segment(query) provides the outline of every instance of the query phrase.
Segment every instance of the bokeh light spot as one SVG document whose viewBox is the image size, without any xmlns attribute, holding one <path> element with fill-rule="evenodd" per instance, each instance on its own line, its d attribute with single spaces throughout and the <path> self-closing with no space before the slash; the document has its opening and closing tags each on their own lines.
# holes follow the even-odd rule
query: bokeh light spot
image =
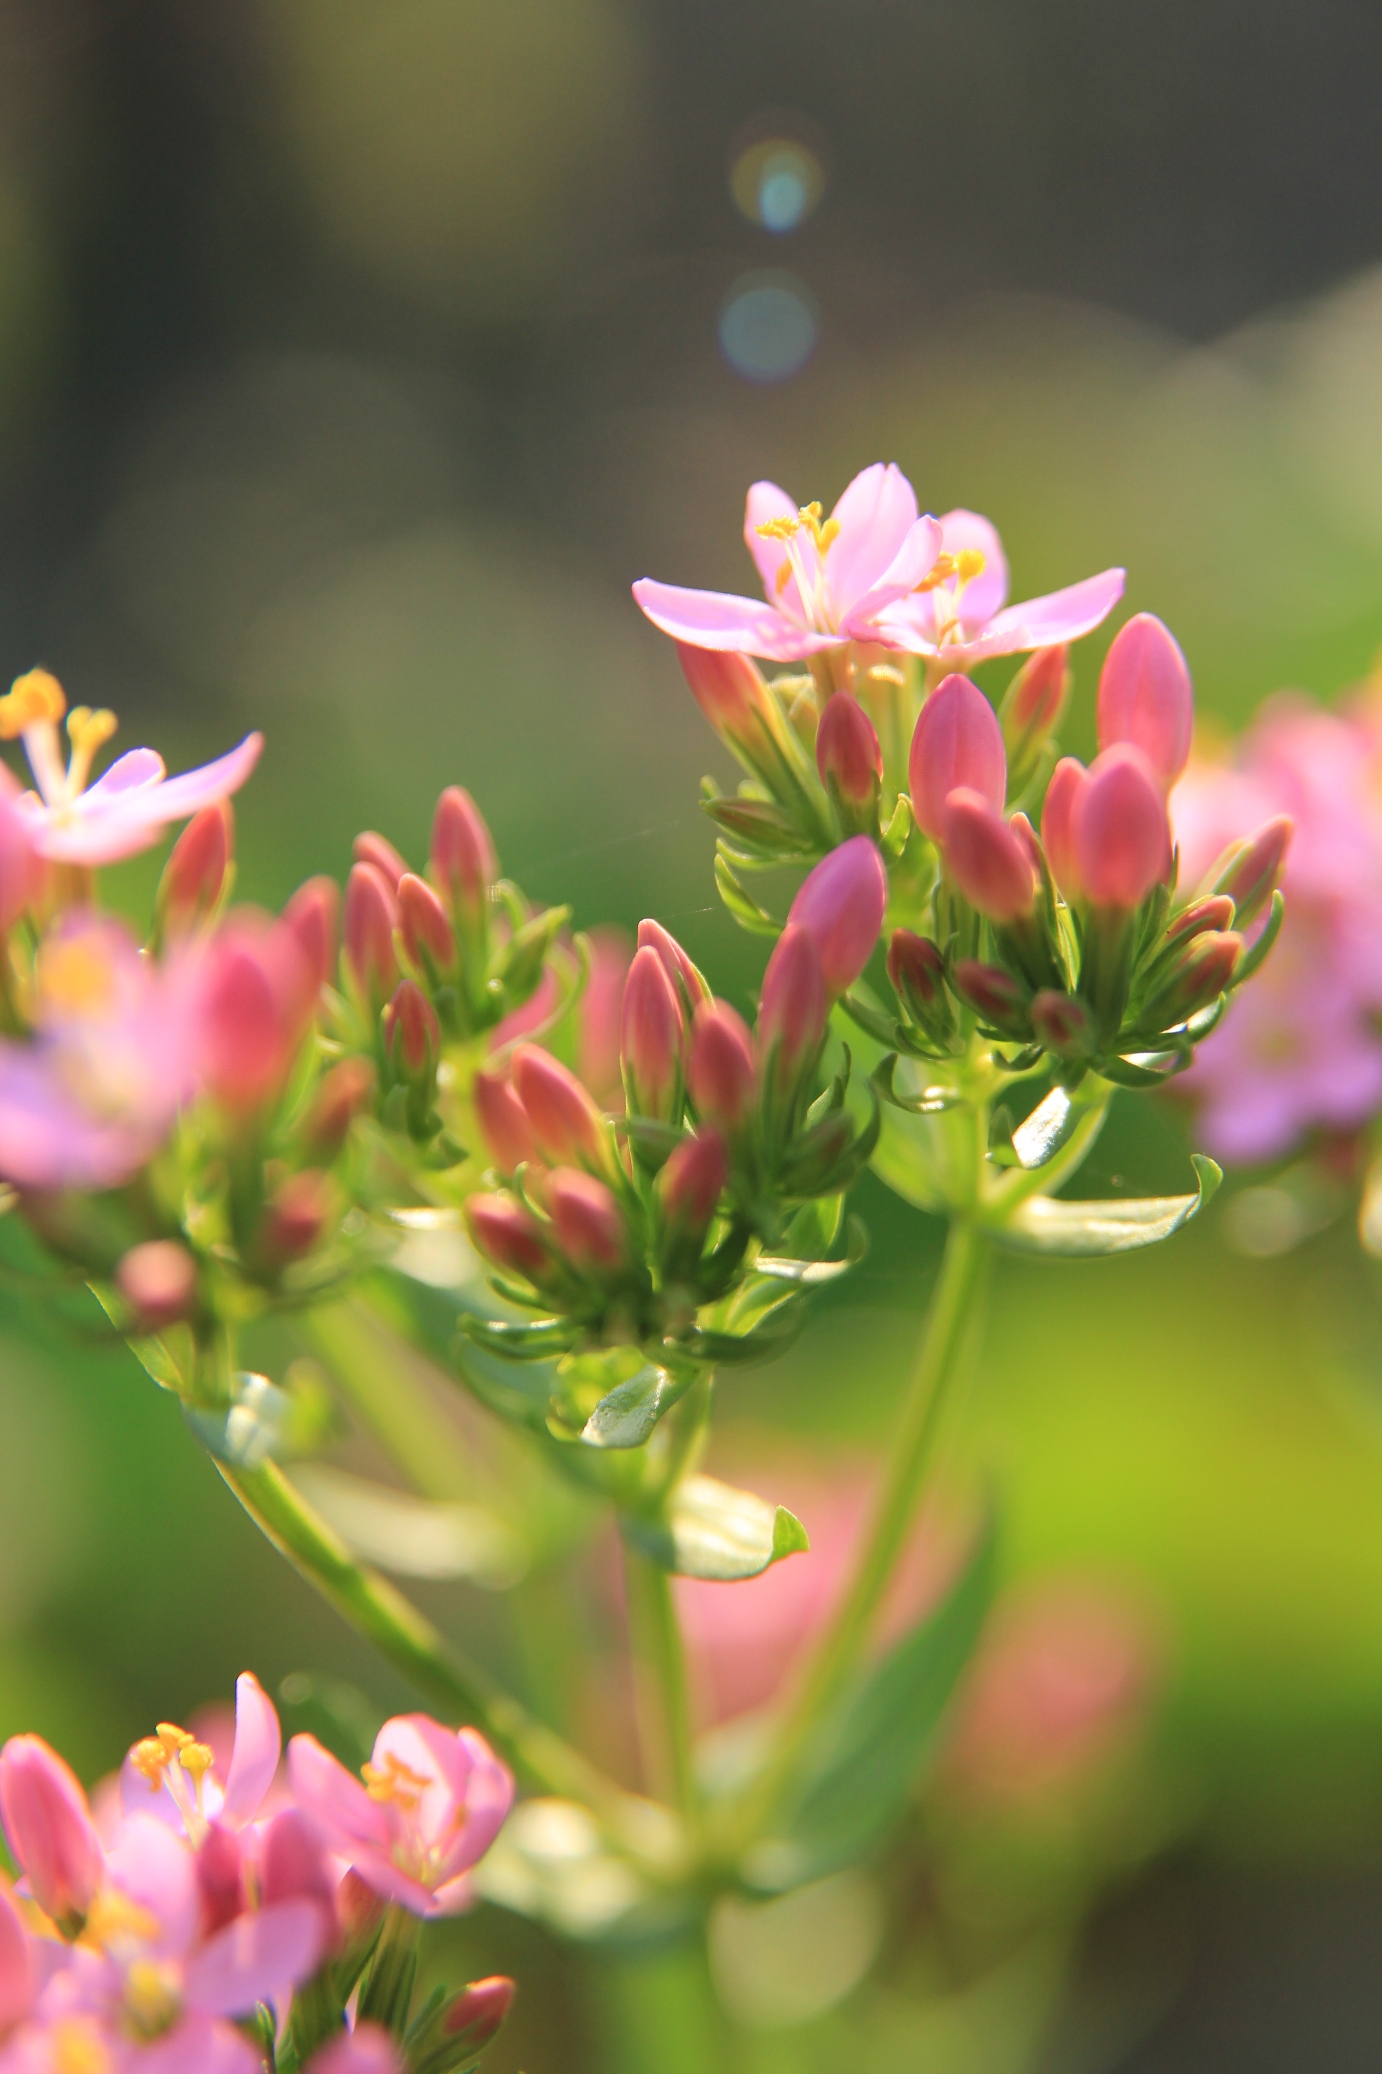
<svg viewBox="0 0 1382 2074">
<path fill-rule="evenodd" d="M 778 235 L 795 229 L 814 211 L 824 192 L 825 178 L 821 155 L 798 139 L 779 134 L 763 137 L 741 148 L 733 159 L 730 176 L 731 193 L 745 218 Z"/>
<path fill-rule="evenodd" d="M 785 380 L 798 373 L 810 357 L 818 338 L 819 324 L 814 299 L 804 283 L 785 272 L 746 275 L 733 286 L 722 309 L 719 326 L 720 343 L 728 363 L 745 379 L 765 384 Z"/>
</svg>

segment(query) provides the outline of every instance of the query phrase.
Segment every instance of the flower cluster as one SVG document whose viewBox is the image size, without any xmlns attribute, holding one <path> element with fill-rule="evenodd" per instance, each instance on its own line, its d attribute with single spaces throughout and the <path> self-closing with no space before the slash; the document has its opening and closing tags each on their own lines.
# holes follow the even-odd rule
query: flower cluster
<svg viewBox="0 0 1382 2074">
<path fill-rule="evenodd" d="M 0 1883 L 0 2067 L 8 2074 L 136 2074 L 291 2074 L 441 2074 L 470 2064 L 504 2019 L 513 1984 L 497 1977 L 433 1999 L 411 2015 L 418 1921 L 466 1905 L 466 1874 L 491 1845 L 510 1807 L 513 1780 L 474 1730 L 450 1731 L 425 1716 L 403 1716 L 384 1725 L 360 1782 L 308 1735 L 293 1738 L 283 1773 L 278 1715 L 250 1673 L 238 1679 L 233 1742 L 224 1751 L 169 1722 L 135 1745 L 93 1811 L 69 1767 L 39 1736 L 14 1736 L 0 1752 L 0 1824 L 22 1879 L 15 1891 Z"/>
</svg>

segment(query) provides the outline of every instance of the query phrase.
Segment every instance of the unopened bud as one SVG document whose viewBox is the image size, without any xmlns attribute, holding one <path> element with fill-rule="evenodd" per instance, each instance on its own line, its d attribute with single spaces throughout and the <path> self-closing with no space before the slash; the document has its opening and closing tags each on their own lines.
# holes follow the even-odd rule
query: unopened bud
<svg viewBox="0 0 1382 2074">
<path fill-rule="evenodd" d="M 472 931 L 483 915 L 491 887 L 498 876 L 498 862 L 489 830 L 473 799 L 463 787 L 450 786 L 441 793 L 434 816 L 430 853 L 431 872 L 441 894 L 456 918 Z"/>
<path fill-rule="evenodd" d="M 700 1254 L 705 1235 L 713 1219 L 728 1176 L 728 1157 L 724 1138 L 712 1125 L 683 1140 L 672 1152 L 658 1176 L 657 1187 L 664 1224 L 664 1267 L 673 1275 L 691 1273 Z"/>
<path fill-rule="evenodd" d="M 758 1053 L 764 1069 L 775 1056 L 777 1076 L 794 1081 L 801 1069 L 813 1064 L 825 1033 L 828 1003 L 820 959 L 814 940 L 804 928 L 789 924 L 775 947 L 764 975 L 757 1029 Z"/>
<path fill-rule="evenodd" d="M 355 837 L 352 851 L 355 863 L 369 864 L 379 870 L 392 890 L 396 891 L 400 880 L 409 869 L 406 861 L 394 846 L 382 835 L 374 831 L 365 831 Z"/>
<path fill-rule="evenodd" d="M 442 2022 L 442 2030 L 447 2039 L 464 2045 L 468 2053 L 477 2051 L 493 2038 L 505 2020 L 512 2005 L 516 1991 L 514 1980 L 502 1976 L 492 1976 L 470 1984 L 446 2009 Z"/>
<path fill-rule="evenodd" d="M 580 1165 L 608 1170 L 611 1158 L 605 1119 L 580 1081 L 551 1054 L 535 1044 L 522 1043 L 514 1051 L 511 1069 L 514 1086 L 527 1114 L 540 1152 L 553 1165 Z"/>
<path fill-rule="evenodd" d="M 382 1923 L 386 1902 L 351 1868 L 345 1873 L 336 1890 L 336 1917 L 346 1954 L 368 1947 Z"/>
<path fill-rule="evenodd" d="M 699 1117 L 733 1135 L 750 1120 L 757 1100 L 757 1074 L 752 1037 L 740 1016 L 725 1002 L 714 1000 L 702 1003 L 696 1011 L 687 1066 L 688 1089 Z"/>
<path fill-rule="evenodd" d="M 312 990 L 314 998 L 331 977 L 336 967 L 341 903 L 340 892 L 334 880 L 323 875 L 308 880 L 292 895 L 283 911 L 282 920 L 297 941 L 312 976 Z"/>
<path fill-rule="evenodd" d="M 193 1316 L 197 1300 L 197 1269 L 195 1259 L 185 1246 L 174 1240 L 147 1241 L 130 1249 L 120 1260 L 115 1277 L 117 1290 L 131 1310 L 135 1331 L 152 1335 Z"/>
<path fill-rule="evenodd" d="M 464 1212 L 471 1237 L 478 1250 L 501 1270 L 521 1275 L 539 1283 L 552 1265 L 549 1247 L 533 1216 L 513 1197 L 503 1193 L 473 1195 L 465 1201 Z"/>
<path fill-rule="evenodd" d="M 5 936 L 40 894 L 45 867 L 34 851 L 29 825 L 14 803 L 20 796 L 20 787 L 6 766 L 0 765 L 0 936 Z"/>
<path fill-rule="evenodd" d="M 931 940 L 906 929 L 896 929 L 891 936 L 887 958 L 887 971 L 905 1016 L 936 1041 L 947 1042 L 956 1029 L 954 1012 L 945 984 L 945 960 L 938 946 Z"/>
<path fill-rule="evenodd" d="M 1077 1061 L 1092 1052 L 1094 1036 L 1092 1021 L 1082 1003 L 1055 989 L 1043 989 L 1037 993 L 1031 1004 L 1030 1017 L 1034 1035 L 1047 1049 L 1064 1059 Z"/>
<path fill-rule="evenodd" d="M 302 1257 L 316 1247 L 331 1217 L 336 1196 L 327 1174 L 310 1169 L 290 1175 L 279 1185 L 265 1208 L 256 1252 L 263 1264 L 276 1270 Z"/>
<path fill-rule="evenodd" d="M 365 1110 L 372 1100 L 376 1076 L 373 1062 L 362 1056 L 352 1056 L 341 1060 L 325 1073 L 316 1091 L 302 1129 L 302 1144 L 312 1157 L 326 1163 L 334 1160 L 344 1144 L 354 1118 Z"/>
<path fill-rule="evenodd" d="M 1158 883 L 1170 877 L 1171 839 L 1163 796 L 1143 755 L 1134 747 L 1120 745 L 1101 753 L 1079 786 L 1071 805 L 1070 832 L 1076 875 L 1091 907 L 1127 911 L 1135 910 Z"/>
<path fill-rule="evenodd" d="M 648 945 L 635 952 L 624 986 L 620 1028 L 621 1063 L 629 1114 L 667 1122 L 674 1121 L 680 1108 L 684 1022 L 676 988 L 656 950 Z"/>
<path fill-rule="evenodd" d="M 163 871 L 156 896 L 156 909 L 166 939 L 186 937 L 214 914 L 223 894 L 233 849 L 233 813 L 228 801 L 202 809 L 187 825 L 174 846 Z"/>
<path fill-rule="evenodd" d="M 1280 879 L 1295 826 L 1290 816 L 1281 815 L 1269 821 L 1230 856 L 1219 869 L 1213 887 L 1215 893 L 1227 895 L 1234 901 L 1234 922 L 1240 930 L 1248 927 L 1269 903 Z"/>
<path fill-rule="evenodd" d="M 1193 688 L 1184 656 L 1169 630 L 1153 614 L 1141 613 L 1129 620 L 1114 638 L 1106 656 L 1099 684 L 1097 711 L 1098 742 L 1102 752 L 1119 743 L 1129 743 L 1142 752 L 1163 789 L 1169 788 L 1182 773 L 1189 758 L 1193 728 Z"/>
<path fill-rule="evenodd" d="M 1059 725 L 1069 692 L 1068 646 L 1061 644 L 1034 651 L 1014 676 L 1005 695 L 999 715 L 1010 767 L 1031 766 L 1034 756 Z"/>
<path fill-rule="evenodd" d="M 375 1015 L 398 983 L 399 974 L 393 938 L 398 922 L 398 907 L 392 887 L 377 865 L 357 862 L 349 874 L 345 896 L 343 930 L 343 959 L 356 991 Z"/>
<path fill-rule="evenodd" d="M 39 1907 L 69 1936 L 79 1929 L 101 1885 L 105 1862 L 83 1790 L 70 1768 L 42 1738 L 31 1734 L 11 1737 L 0 1751 L 0 1821 L 12 1856 L 28 1880 L 29 1890 Z"/>
<path fill-rule="evenodd" d="M 957 887 L 974 908 L 996 924 L 1009 924 L 1032 914 L 1035 902 L 1036 882 L 1027 848 L 985 797 L 969 788 L 956 788 L 946 802 L 943 843 L 946 866 Z"/>
<path fill-rule="evenodd" d="M 1165 933 L 1167 943 L 1183 943 L 1208 930 L 1227 930 L 1233 926 L 1236 916 L 1235 902 L 1227 894 L 1210 896 L 1197 900 L 1169 920 Z"/>
<path fill-rule="evenodd" d="M 1010 1036 L 1026 1035 L 1029 1025 L 1029 994 L 1025 987 L 1004 970 L 981 961 L 968 959 L 957 962 L 954 974 L 954 984 L 961 997 L 987 1022 Z"/>
<path fill-rule="evenodd" d="M 401 934 L 410 962 L 421 972 L 443 979 L 453 977 L 458 968 L 457 946 L 453 929 L 438 895 L 426 881 L 411 873 L 405 873 L 398 882 L 397 893 Z"/>
<path fill-rule="evenodd" d="M 677 655 L 690 689 L 705 717 L 747 768 L 761 774 L 771 774 L 778 761 L 778 745 L 785 728 L 771 692 L 755 663 L 747 655 L 709 650 L 676 641 Z"/>
<path fill-rule="evenodd" d="M 832 1000 L 854 983 L 868 962 L 878 938 L 888 900 L 888 878 L 880 852 L 868 835 L 857 835 L 833 850 L 808 874 L 789 909 L 788 926 L 803 930 L 813 941 L 828 997 Z"/>
<path fill-rule="evenodd" d="M 952 673 L 925 702 L 914 732 L 909 759 L 909 777 L 914 818 L 924 834 L 938 842 L 943 838 L 945 799 L 959 786 L 980 792 L 996 810 L 1003 807 L 1007 786 L 1007 769 L 1002 730 L 994 709 L 982 691 L 966 677 Z"/>
<path fill-rule="evenodd" d="M 707 981 L 675 938 L 659 923 L 651 918 L 645 918 L 638 925 L 637 943 L 638 949 L 651 948 L 657 953 L 669 976 L 677 987 L 686 1014 L 693 1014 L 698 1004 L 711 998 L 711 990 Z"/>
<path fill-rule="evenodd" d="M 487 1150 L 495 1165 L 505 1174 L 512 1174 L 519 1165 L 536 1161 L 538 1157 L 537 1145 L 526 1110 L 511 1082 L 504 1076 L 482 1068 L 475 1075 L 472 1094 L 476 1117 Z"/>
<path fill-rule="evenodd" d="M 624 1263 L 628 1244 L 623 1217 L 612 1191 L 599 1179 L 579 1169 L 558 1167 L 547 1178 L 545 1201 L 559 1246 L 566 1260 L 580 1273 L 600 1278 L 618 1270 Z"/>
<path fill-rule="evenodd" d="M 882 751 L 875 728 L 856 698 L 846 692 L 836 692 L 827 700 L 817 728 L 815 749 L 818 772 L 847 831 L 869 833 L 875 830 L 883 770 Z"/>
<path fill-rule="evenodd" d="M 1235 931 L 1210 931 L 1194 937 L 1175 966 L 1139 1010 L 1138 1021 L 1144 1029 L 1160 1031 L 1176 1027 L 1213 1002 L 1232 984 L 1234 971 L 1245 947 L 1243 936 Z"/>
<path fill-rule="evenodd" d="M 1087 776 L 1086 768 L 1077 758 L 1067 757 L 1058 762 L 1048 784 L 1041 821 L 1042 844 L 1053 878 L 1068 902 L 1079 903 L 1081 890 L 1075 859 L 1071 827 L 1074 804 Z"/>
<path fill-rule="evenodd" d="M 208 940 L 199 978 L 199 1065 L 203 1084 L 227 1109 L 242 1118 L 262 1109 L 281 1092 L 309 1025 L 315 1000 L 305 957 L 294 933 L 280 921 L 266 927 L 244 916 L 219 928 Z"/>
<path fill-rule="evenodd" d="M 421 989 L 412 980 L 403 980 L 389 1001 L 384 1014 L 384 1039 L 386 1052 L 399 1079 L 414 1083 L 433 1079 L 441 1044 L 441 1033 L 435 1009 Z"/>
</svg>

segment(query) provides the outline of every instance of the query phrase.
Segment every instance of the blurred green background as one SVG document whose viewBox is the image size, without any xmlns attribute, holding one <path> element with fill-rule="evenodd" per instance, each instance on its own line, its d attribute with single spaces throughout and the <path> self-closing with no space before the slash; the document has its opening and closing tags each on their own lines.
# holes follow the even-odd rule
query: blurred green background
<svg viewBox="0 0 1382 2074">
<path fill-rule="evenodd" d="M 441 782 L 468 784 L 530 896 L 573 901 L 580 924 L 662 918 L 732 998 L 752 987 L 759 956 L 715 905 L 696 778 L 727 772 L 662 643 L 629 604 L 635 576 L 747 588 L 741 497 L 759 474 L 829 503 L 859 465 L 896 458 L 929 509 L 974 505 L 1002 527 L 1020 597 L 1126 562 L 1129 606 L 1162 613 L 1188 650 L 1202 710 L 1232 728 L 1283 683 L 1331 695 L 1366 672 L 1382 639 L 1382 17 L 1362 4 L 1063 0 L 850 0 L 108 0 L 0 0 L 0 648 L 8 675 L 41 662 L 178 766 L 262 725 L 270 748 L 240 810 L 241 892 L 274 903 L 372 824 L 417 858 Z M 1148 1611 L 1159 1672 L 1134 1776 L 1092 1843 L 997 1858 L 988 1894 L 1031 1886 L 1051 1937 L 1026 1944 L 986 2002 L 917 1977 L 844 1998 L 829 2029 L 760 2009 L 744 2068 L 1026 2066 L 1035 2035 L 1050 2067 L 1372 2067 L 1382 1999 L 1382 1301 L 1340 1193 L 1295 1250 L 1262 1259 L 1234 1251 L 1231 1202 L 1159 1254 L 1084 1267 L 1002 1267 L 951 1457 L 955 1486 L 998 1482 L 1011 1578 L 1098 1577 Z M 381 1707 L 402 1697 L 269 1554 L 134 1361 L 90 1351 L 0 1303 L 0 1732 L 38 1727 L 94 1778 L 147 1726 L 227 1690 L 242 1667 L 348 1678 Z M 873 1250 L 791 1356 L 723 1391 L 729 1445 L 758 1458 L 859 1455 L 881 1440 L 936 1260 L 936 1230 L 868 1183 Z M 495 2067 L 696 2070 L 724 2060 L 684 1954 L 578 1959 L 515 1918 L 485 1909 L 458 1932 L 469 1959 L 523 1974 L 522 2011 Z M 1125 1099 L 1089 1171 L 1093 1193 L 1183 1186 L 1186 1117 Z M 493 1605 L 440 1586 L 424 1594 L 442 1619 L 496 1649 Z M 1100 639 L 1079 654 L 1072 747 L 1088 746 Z M 1084 1849 L 1107 1900 L 1071 1961 Z M 146 899 L 157 857 L 122 871 L 120 897 Z"/>
</svg>

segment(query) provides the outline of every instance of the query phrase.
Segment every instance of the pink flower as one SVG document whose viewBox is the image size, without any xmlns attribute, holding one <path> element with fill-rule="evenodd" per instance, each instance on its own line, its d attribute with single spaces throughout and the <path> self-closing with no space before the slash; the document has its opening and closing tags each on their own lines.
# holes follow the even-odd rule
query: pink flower
<svg viewBox="0 0 1382 2074">
<path fill-rule="evenodd" d="M 233 1113 L 242 1117 L 262 1108 L 280 1093 L 309 1028 L 317 996 L 316 973 L 296 928 L 289 922 L 240 908 L 204 943 L 197 966 L 198 1070 L 203 1087 Z"/>
<path fill-rule="evenodd" d="M 94 784 L 87 784 L 93 758 L 117 730 L 114 714 L 77 707 L 68 715 L 65 695 L 54 677 L 37 669 L 20 678 L 0 703 L 0 740 L 21 738 L 38 789 L 17 801 L 38 855 L 53 862 L 92 866 L 115 862 L 152 846 L 167 826 L 229 798 L 251 775 L 263 747 L 263 735 L 252 733 L 236 749 L 207 765 L 169 780 L 162 758 L 153 750 L 140 747 L 121 756 Z M 64 767 L 58 726 L 66 713 L 71 755 Z"/>
<path fill-rule="evenodd" d="M 0 1752 L 0 1818 L 9 1847 L 41 1909 L 64 1928 L 80 1923 L 90 1909 L 101 1882 L 104 1861 L 84 1790 L 63 1760 L 42 1738 L 30 1734 L 12 1737 Z"/>
<path fill-rule="evenodd" d="M 875 638 L 961 671 L 986 659 L 1064 644 L 1087 633 L 1102 622 L 1122 594 L 1126 572 L 1115 567 L 1059 591 L 1013 606 L 1007 606 L 1008 572 L 999 534 L 987 519 L 961 507 L 942 516 L 938 581 L 928 582 L 883 611 Z"/>
<path fill-rule="evenodd" d="M 464 1908 L 470 1899 L 467 1874 L 490 1847 L 508 1812 L 513 1796 L 512 1776 L 474 1729 L 449 1730 L 428 1716 L 416 1714 L 392 1718 L 380 1731 L 361 1784 L 309 1734 L 295 1737 L 289 1747 L 289 1774 L 297 1805 L 317 1826 L 327 1844 L 377 1893 L 421 1916 L 446 1915 Z"/>
<path fill-rule="evenodd" d="M 308 2063 L 307 2074 L 404 2074 L 404 2062 L 397 2047 L 387 2031 L 377 2024 L 366 2022 L 333 2040 L 314 2054 Z"/>
<path fill-rule="evenodd" d="M 281 1753 L 281 1732 L 275 1708 L 252 1673 L 245 1672 L 237 1679 L 234 1738 L 228 1764 L 223 1773 L 210 1745 L 172 1723 L 161 1723 L 156 1734 L 135 1744 L 126 1756 L 120 1779 L 122 1813 L 152 1815 L 187 1836 L 194 1845 L 202 1843 L 213 1820 L 236 1831 L 255 1821 L 273 1783 Z"/>
<path fill-rule="evenodd" d="M 894 464 L 875 464 L 854 478 L 825 522 L 818 503 L 800 508 L 775 484 L 759 481 L 747 494 L 744 534 L 764 585 L 767 601 L 670 586 L 645 578 L 633 585 L 634 598 L 654 625 L 689 647 L 751 654 L 778 661 L 798 660 L 858 639 L 894 648 L 913 645 L 884 626 L 884 616 L 929 576 L 942 546 L 941 529 L 933 518 L 919 516 L 914 490 Z"/>
</svg>

